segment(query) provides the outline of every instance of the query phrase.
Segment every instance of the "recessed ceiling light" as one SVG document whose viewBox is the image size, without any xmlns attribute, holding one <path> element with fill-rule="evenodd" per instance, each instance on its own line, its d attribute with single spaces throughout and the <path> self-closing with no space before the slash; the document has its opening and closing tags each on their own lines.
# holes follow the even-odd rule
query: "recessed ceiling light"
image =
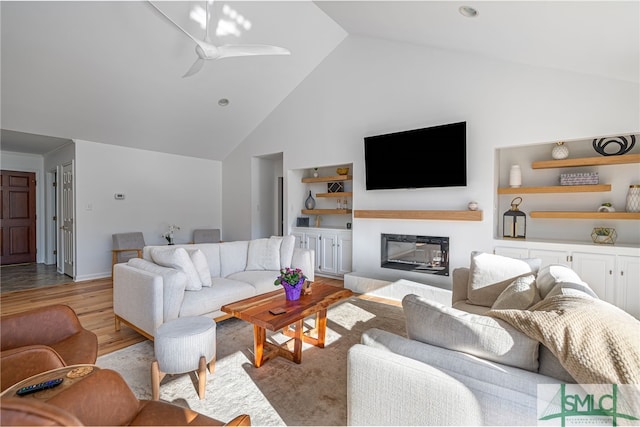
<svg viewBox="0 0 640 427">
<path fill-rule="evenodd" d="M 226 98 L 221 98 L 220 100 L 219 98 L 218 105 L 224 107 L 225 107 L 229 105 L 229 100 Z"/>
<path fill-rule="evenodd" d="M 468 6 L 459 6 L 459 11 L 463 16 L 468 17 L 474 17 L 478 16 L 478 12 L 475 8 Z"/>
</svg>

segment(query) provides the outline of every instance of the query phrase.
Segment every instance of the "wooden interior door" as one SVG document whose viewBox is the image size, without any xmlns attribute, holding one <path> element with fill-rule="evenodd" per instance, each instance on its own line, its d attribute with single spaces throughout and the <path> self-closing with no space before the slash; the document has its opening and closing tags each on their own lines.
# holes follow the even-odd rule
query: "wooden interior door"
<svg viewBox="0 0 640 427">
<path fill-rule="evenodd" d="M 74 232 L 74 188 L 73 190 L 74 181 L 73 177 L 74 173 L 73 162 L 63 166 L 62 179 L 62 224 L 61 228 L 62 232 L 62 243 L 63 273 L 71 277 L 75 277 L 74 265 L 75 255 Z"/>
<path fill-rule="evenodd" d="M 0 265 L 36 262 L 36 186 L 35 173 L 2 170 L 0 180 L 1 195 L 0 220 Z"/>
</svg>

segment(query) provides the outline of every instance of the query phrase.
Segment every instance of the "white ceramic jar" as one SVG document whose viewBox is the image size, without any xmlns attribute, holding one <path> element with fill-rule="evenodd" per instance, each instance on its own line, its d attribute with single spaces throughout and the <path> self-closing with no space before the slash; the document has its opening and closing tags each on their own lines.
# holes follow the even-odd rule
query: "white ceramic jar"
<svg viewBox="0 0 640 427">
<path fill-rule="evenodd" d="M 519 165 L 512 165 L 510 171 L 509 181 L 509 185 L 514 188 L 520 187 L 522 184 L 522 177 L 521 170 Z"/>
</svg>

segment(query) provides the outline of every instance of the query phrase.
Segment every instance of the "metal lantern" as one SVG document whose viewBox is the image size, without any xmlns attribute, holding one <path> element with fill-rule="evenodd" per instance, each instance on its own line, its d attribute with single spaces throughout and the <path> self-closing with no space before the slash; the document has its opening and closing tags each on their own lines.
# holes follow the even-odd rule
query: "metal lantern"
<svg viewBox="0 0 640 427">
<path fill-rule="evenodd" d="M 503 214 L 503 237 L 513 239 L 525 239 L 526 235 L 526 214 L 518 209 L 519 205 L 523 202 L 521 197 L 516 197 L 511 202 L 511 208 Z"/>
</svg>

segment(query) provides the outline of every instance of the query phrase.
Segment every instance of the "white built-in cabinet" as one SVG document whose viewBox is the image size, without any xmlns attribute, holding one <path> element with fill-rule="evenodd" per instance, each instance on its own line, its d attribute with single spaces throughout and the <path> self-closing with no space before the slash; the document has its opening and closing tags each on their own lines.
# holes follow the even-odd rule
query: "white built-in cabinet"
<svg viewBox="0 0 640 427">
<path fill-rule="evenodd" d="M 616 255 L 610 255 L 598 253 L 578 252 L 574 252 L 571 256 L 571 267 L 580 277 L 584 281 L 589 285 L 600 298 L 615 305 L 618 303 L 615 293 L 616 289 L 619 285 L 614 274 L 616 263 Z"/>
<path fill-rule="evenodd" d="M 347 273 L 351 272 L 352 264 L 352 234 L 350 230 L 323 228 L 293 228 L 291 233 L 296 239 L 296 246 L 302 248 L 315 250 L 315 273 L 320 275 L 335 276 L 340 277 Z"/>
<path fill-rule="evenodd" d="M 507 243 L 499 240 L 499 244 L 493 248 L 495 254 L 517 258 L 540 258 L 543 266 L 553 264 L 560 264 L 569 266 L 592 288 L 599 298 L 617 306 L 640 319 L 640 249 L 631 247 L 604 246 L 541 242 L 515 241 L 508 246 L 502 246 Z"/>
<path fill-rule="evenodd" d="M 619 255 L 617 258 L 617 279 L 620 284 L 618 288 L 618 306 L 629 313 L 633 314 L 636 318 L 640 318 L 640 256 L 635 256 Z"/>
</svg>

